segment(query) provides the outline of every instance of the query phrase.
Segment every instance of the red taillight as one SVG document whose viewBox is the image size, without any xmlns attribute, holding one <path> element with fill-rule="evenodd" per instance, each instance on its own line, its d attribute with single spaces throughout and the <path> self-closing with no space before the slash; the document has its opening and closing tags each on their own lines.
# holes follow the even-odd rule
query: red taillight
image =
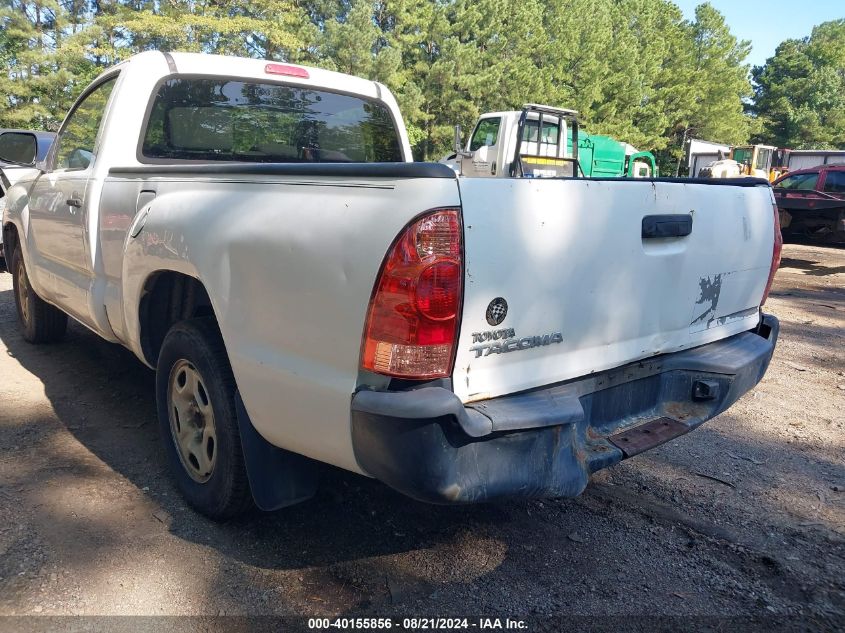
<svg viewBox="0 0 845 633">
<path fill-rule="evenodd" d="M 769 276 L 761 303 L 761 307 L 768 297 L 773 283 L 775 274 L 780 265 L 782 248 L 783 244 L 778 207 L 773 204 L 774 220 L 774 243 Z"/>
<path fill-rule="evenodd" d="M 461 279 L 461 269 L 460 264 L 454 261 L 440 261 L 425 268 L 420 275 L 416 286 L 415 303 L 417 310 L 425 317 L 433 321 L 446 321 L 453 320 L 457 313 Z"/>
<path fill-rule="evenodd" d="M 362 367 L 370 371 L 393 376 L 416 379 L 446 377 L 451 374 L 457 333 L 463 279 L 460 212 L 455 208 L 433 210 L 404 229 L 386 257 L 370 303 L 363 341 Z"/>
<path fill-rule="evenodd" d="M 289 76 L 309 79 L 309 73 L 307 69 L 300 67 L 285 64 L 269 63 L 265 67 L 265 73 L 269 74 Z"/>
</svg>

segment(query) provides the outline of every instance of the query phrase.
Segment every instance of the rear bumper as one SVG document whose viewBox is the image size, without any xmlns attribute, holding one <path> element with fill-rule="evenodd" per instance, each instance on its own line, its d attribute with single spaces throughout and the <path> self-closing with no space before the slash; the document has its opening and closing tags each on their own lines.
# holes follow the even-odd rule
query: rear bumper
<svg viewBox="0 0 845 633">
<path fill-rule="evenodd" d="M 761 380 L 769 364 L 780 328 L 776 317 L 764 314 L 757 329 L 697 348 L 656 357 L 583 378 L 527 392 L 463 405 L 453 393 L 439 386 L 399 392 L 359 391 L 352 400 L 352 439 L 357 460 L 364 471 L 406 495 L 431 503 L 470 503 L 510 497 L 563 497 L 580 495 L 588 482 L 589 474 L 690 431 L 726 409 Z"/>
</svg>

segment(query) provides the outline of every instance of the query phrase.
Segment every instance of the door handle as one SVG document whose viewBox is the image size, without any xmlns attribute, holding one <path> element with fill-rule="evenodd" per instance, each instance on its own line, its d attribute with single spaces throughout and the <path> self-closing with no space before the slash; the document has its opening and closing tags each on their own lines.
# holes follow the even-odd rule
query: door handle
<svg viewBox="0 0 845 633">
<path fill-rule="evenodd" d="M 81 208 L 82 204 L 82 199 L 76 196 L 67 199 L 66 204 L 71 207 Z"/>
<path fill-rule="evenodd" d="M 693 220 L 692 215 L 688 214 L 667 214 L 663 215 L 649 215 L 642 218 L 642 238 L 645 239 L 675 237 L 682 237 L 690 235 L 692 230 Z"/>
</svg>

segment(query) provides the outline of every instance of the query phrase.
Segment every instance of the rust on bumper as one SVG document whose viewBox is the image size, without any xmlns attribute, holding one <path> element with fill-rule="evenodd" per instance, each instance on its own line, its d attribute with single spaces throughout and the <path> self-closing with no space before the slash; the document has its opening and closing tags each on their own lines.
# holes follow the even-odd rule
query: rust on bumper
<svg viewBox="0 0 845 633">
<path fill-rule="evenodd" d="M 608 439 L 611 443 L 621 450 L 626 458 L 639 454 L 691 431 L 690 427 L 674 419 L 667 417 L 662 417 L 637 426 L 611 436 Z"/>
</svg>

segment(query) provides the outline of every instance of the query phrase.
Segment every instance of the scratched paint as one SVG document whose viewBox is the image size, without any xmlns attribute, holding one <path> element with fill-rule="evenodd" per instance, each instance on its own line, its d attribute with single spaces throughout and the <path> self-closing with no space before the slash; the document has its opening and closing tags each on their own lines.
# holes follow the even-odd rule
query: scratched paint
<svg viewBox="0 0 845 633">
<path fill-rule="evenodd" d="M 719 273 L 711 277 L 703 277 L 699 279 L 700 295 L 695 304 L 705 306 L 698 317 L 694 318 L 690 325 L 694 325 L 701 322 L 707 321 L 708 325 L 715 319 L 718 301 L 721 291 L 723 274 Z"/>
</svg>

